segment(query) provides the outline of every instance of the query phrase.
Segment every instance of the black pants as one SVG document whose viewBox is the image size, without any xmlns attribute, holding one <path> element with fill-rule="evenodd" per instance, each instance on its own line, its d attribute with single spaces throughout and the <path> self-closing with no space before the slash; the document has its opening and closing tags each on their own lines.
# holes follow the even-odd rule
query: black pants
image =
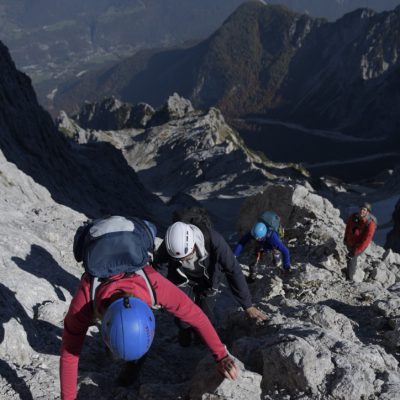
<svg viewBox="0 0 400 400">
<path fill-rule="evenodd" d="M 194 303 L 199 306 L 209 319 L 213 325 L 215 321 L 214 311 L 215 304 L 215 297 L 217 293 L 217 290 L 214 291 L 211 289 L 204 291 L 199 291 L 195 285 L 187 284 L 187 285 L 179 287 Z M 178 325 L 179 329 L 187 329 L 192 326 L 183 321 L 175 317 L 175 323 Z"/>
</svg>

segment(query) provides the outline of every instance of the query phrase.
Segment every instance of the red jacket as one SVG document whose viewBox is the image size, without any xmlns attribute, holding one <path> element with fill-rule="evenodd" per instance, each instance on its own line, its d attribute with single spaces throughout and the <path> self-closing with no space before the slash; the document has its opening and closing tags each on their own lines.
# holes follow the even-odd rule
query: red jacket
<svg viewBox="0 0 400 400">
<path fill-rule="evenodd" d="M 93 307 L 90 298 L 90 277 L 85 273 L 82 277 L 79 287 L 72 300 L 67 314 L 64 321 L 64 329 L 61 348 L 60 371 L 61 395 L 62 400 L 76 400 L 78 368 L 79 357 L 87 331 L 93 320 Z M 196 329 L 211 350 L 217 362 L 229 354 L 228 353 L 206 315 L 179 289 L 150 266 L 146 266 L 144 269 L 155 292 L 157 304 L 161 306 Z M 117 291 L 126 291 L 132 293 L 151 307 L 150 295 L 146 283 L 141 276 L 133 274 L 132 276 L 117 280 L 99 287 L 96 293 L 96 304 L 100 312 L 104 311 L 105 305 L 112 295 Z"/>
<path fill-rule="evenodd" d="M 363 219 L 361 219 L 358 213 L 353 213 L 349 218 L 347 222 L 346 227 L 344 242 L 349 249 L 354 252 L 354 255 L 357 255 L 363 252 L 368 246 L 372 240 L 376 227 L 376 223 L 374 218 L 370 215 Z"/>
</svg>

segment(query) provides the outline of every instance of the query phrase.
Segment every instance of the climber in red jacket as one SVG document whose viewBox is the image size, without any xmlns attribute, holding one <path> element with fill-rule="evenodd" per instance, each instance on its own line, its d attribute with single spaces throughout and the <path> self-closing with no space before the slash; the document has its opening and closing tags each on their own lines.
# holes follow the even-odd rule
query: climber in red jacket
<svg viewBox="0 0 400 400">
<path fill-rule="evenodd" d="M 237 366 L 227 351 L 207 317 L 182 291 L 156 271 L 150 266 L 146 266 L 144 270 L 155 292 L 158 304 L 177 317 L 191 325 L 199 334 L 212 352 L 217 364 L 217 370 L 228 379 L 236 379 L 238 372 Z M 61 396 L 62 400 L 74 400 L 76 396 L 79 357 L 84 341 L 88 327 L 93 323 L 94 313 L 90 292 L 91 284 L 90 276 L 86 273 L 82 277 L 80 285 L 72 301 L 64 322 L 64 331 L 62 339 L 60 366 Z M 112 278 L 111 282 L 100 286 L 96 293 L 97 314 L 101 316 L 105 314 L 107 306 L 115 297 L 119 293 L 134 293 L 135 297 L 141 300 L 150 307 L 151 301 L 148 289 L 143 277 L 136 274 L 125 278 L 121 274 Z"/>
<path fill-rule="evenodd" d="M 77 229 L 74 240 L 74 255 L 78 263 L 82 261 L 85 270 L 65 318 L 61 349 L 60 368 L 61 400 L 75 400 L 77 392 L 78 361 L 88 328 L 97 320 L 101 320 L 101 332 L 104 342 L 114 357 L 126 361 L 127 372 L 133 379 L 152 343 L 155 331 L 155 319 L 151 308 L 163 308 L 192 327 L 211 351 L 216 362 L 216 369 L 223 377 L 233 380 L 238 377 L 238 368 L 207 317 L 199 307 L 183 292 L 149 265 L 154 247 L 156 228 L 154 224 L 138 218 L 127 218 L 120 216 L 111 216 L 89 221 Z"/>
<path fill-rule="evenodd" d="M 371 213 L 372 206 L 368 203 L 365 203 L 360 206 L 359 212 L 352 214 L 347 221 L 344 239 L 344 243 L 347 247 L 348 251 L 347 274 L 347 279 L 352 281 L 357 270 L 357 259 L 365 250 L 371 242 L 376 229 L 377 223 L 376 218 Z"/>
</svg>

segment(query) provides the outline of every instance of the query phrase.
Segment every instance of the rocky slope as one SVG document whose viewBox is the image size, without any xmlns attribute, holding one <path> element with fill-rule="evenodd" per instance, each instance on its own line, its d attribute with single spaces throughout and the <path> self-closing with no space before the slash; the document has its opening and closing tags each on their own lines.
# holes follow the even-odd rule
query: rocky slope
<svg viewBox="0 0 400 400">
<path fill-rule="evenodd" d="M 261 209 L 268 208 L 281 212 L 287 231 L 287 240 L 292 252 L 294 272 L 290 277 L 283 277 L 266 261 L 257 281 L 250 285 L 254 300 L 270 317 L 265 324 L 257 325 L 246 320 L 233 303 L 229 293 L 222 293 L 217 306 L 220 334 L 240 365 L 240 378 L 234 382 L 221 381 L 216 374 L 208 351 L 200 344 L 185 350 L 177 344 L 173 319 L 163 313 L 157 313 L 157 336 L 137 381 L 129 388 L 115 386 L 115 378 L 120 365 L 110 360 L 104 350 L 96 327 L 92 328 L 86 342 L 80 365 L 79 398 L 92 399 L 174 399 L 187 396 L 191 398 L 278 399 L 395 399 L 400 388 L 399 353 L 399 300 L 400 257 L 373 244 L 363 257 L 364 282 L 347 283 L 342 272 L 345 261 L 342 237 L 344 226 L 338 211 L 326 200 L 317 195 L 309 188 L 296 185 L 275 185 L 244 201 L 238 229 L 247 229 Z M 3 194 L 0 205 L 0 216 L 5 234 L 0 242 L 3 274 L 0 289 L 0 370 L 0 397 L 12 400 L 58 398 L 58 351 L 63 317 L 81 272 L 73 259 L 71 250 L 73 230 L 86 217 L 53 201 L 46 190 L 1 157 L 0 185 Z M 245 274 L 252 257 L 250 252 L 244 254 L 241 260 Z"/>
<path fill-rule="evenodd" d="M 126 60 L 112 68 L 84 78 L 60 90 L 54 100 L 55 108 L 76 112 L 83 98 L 92 101 L 113 93 L 123 100 L 135 103 L 143 100 L 158 107 L 174 90 L 190 99 L 196 107 L 205 108 L 216 105 L 226 115 L 235 117 L 249 113 L 261 113 L 266 116 L 299 123 L 307 127 L 318 127 L 367 138 L 375 137 L 388 138 L 387 149 L 398 146 L 398 139 L 395 133 L 398 120 L 396 109 L 398 94 L 396 89 L 399 65 L 398 56 L 399 50 L 397 38 L 400 24 L 400 8 L 378 14 L 372 10 L 362 9 L 348 14 L 333 23 L 292 12 L 281 6 L 265 5 L 260 2 L 250 2 L 241 6 L 229 17 L 218 31 L 207 40 L 189 49 L 146 54 Z"/>
<path fill-rule="evenodd" d="M 263 375 L 262 386 L 270 398 L 279 395 L 283 398 L 322 398 L 333 399 L 342 398 L 357 399 L 365 397 L 395 399 L 399 384 L 398 365 L 395 357 L 399 356 L 398 327 L 398 287 L 400 259 L 398 255 L 372 244 L 362 259 L 363 272 L 357 277 L 358 283 L 350 284 L 344 280 L 345 250 L 342 243 L 344 224 L 338 217 L 340 213 L 327 200 L 300 186 L 290 187 L 282 186 L 270 188 L 244 203 L 238 228 L 246 229 L 259 213 L 266 208 L 275 210 L 284 216 L 287 229 L 287 237 L 297 269 L 291 278 L 281 280 L 267 262 L 261 279 L 253 287 L 272 315 L 269 327 L 254 335 L 258 338 L 238 339 L 244 360 L 259 368 Z M 270 389 L 274 384 L 276 391 Z"/>
<path fill-rule="evenodd" d="M 55 202 L 48 191 L 22 172 L 13 164 L 7 161 L 0 150 L 0 188 L 2 194 L 0 201 L 0 217 L 2 228 L 2 236 L 0 242 L 2 257 L 0 264 L 1 275 L 0 292 L 0 398 L 13 400 L 20 399 L 41 399 L 58 398 L 58 355 L 63 316 L 78 282 L 78 278 L 81 272 L 74 262 L 70 247 L 75 227 L 79 222 L 85 220 L 85 216 Z"/>
<path fill-rule="evenodd" d="M 237 216 L 240 200 L 272 181 L 305 181 L 308 177 L 307 172 L 298 165 L 294 164 L 274 163 L 247 148 L 238 135 L 226 122 L 218 109 L 212 108 L 206 112 L 195 110 L 189 101 L 175 94 L 168 99 L 164 106 L 157 110 L 146 104 L 130 105 L 111 98 L 97 104 L 86 104 L 81 112 L 72 119 L 62 112 L 57 124 L 61 132 L 79 143 L 109 143 L 120 150 L 127 162 L 136 172 L 140 180 L 148 189 L 157 194 L 172 208 L 192 205 L 198 202 L 210 208 L 211 212 L 219 215 L 219 227 L 227 231 L 233 230 L 232 214 Z M 99 127 L 106 120 L 109 127 L 120 128 L 113 130 L 97 130 L 90 127 Z"/>
</svg>

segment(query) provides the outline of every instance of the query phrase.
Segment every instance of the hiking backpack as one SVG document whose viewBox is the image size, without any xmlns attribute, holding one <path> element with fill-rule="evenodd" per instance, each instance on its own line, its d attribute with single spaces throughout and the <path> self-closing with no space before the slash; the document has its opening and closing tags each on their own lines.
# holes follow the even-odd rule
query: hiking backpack
<svg viewBox="0 0 400 400">
<path fill-rule="evenodd" d="M 267 235 L 271 237 L 272 231 L 274 231 L 278 234 L 280 238 L 283 238 L 284 234 L 284 229 L 282 225 L 281 224 L 280 218 L 277 213 L 276 213 L 272 211 L 264 211 L 258 218 L 258 222 L 260 222 L 264 223 L 267 227 L 269 231 Z"/>
<path fill-rule="evenodd" d="M 110 216 L 110 217 L 94 220 L 89 220 L 85 224 L 78 228 L 74 238 L 73 250 L 75 258 L 78 262 L 82 261 L 85 271 L 92 277 L 91 290 L 91 298 L 94 302 L 96 291 L 99 285 L 108 281 L 110 277 L 122 273 L 129 276 L 135 273 L 142 276 L 145 280 L 148 287 L 153 306 L 156 304 L 155 294 L 147 277 L 142 268 L 151 260 L 151 254 L 154 248 L 153 232 L 157 231 L 154 225 L 138 218 L 127 218 L 119 216 Z"/>
</svg>

